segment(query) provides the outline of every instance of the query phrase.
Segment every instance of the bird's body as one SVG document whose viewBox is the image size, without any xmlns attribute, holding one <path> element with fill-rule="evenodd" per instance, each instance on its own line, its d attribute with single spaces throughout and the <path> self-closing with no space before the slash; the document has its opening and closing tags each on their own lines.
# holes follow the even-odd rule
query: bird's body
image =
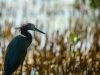
<svg viewBox="0 0 100 75">
<path fill-rule="evenodd" d="M 27 51 L 27 46 L 26 41 L 27 43 L 26 37 L 24 37 L 20 35 L 17 36 L 9 43 L 6 54 L 5 59 L 4 68 L 5 74 L 3 75 L 11 75 L 19 66 L 20 65 L 22 64 L 25 58 Z M 26 47 L 23 47 L 24 46 Z"/>
<path fill-rule="evenodd" d="M 32 37 L 30 33 L 27 31 L 29 29 L 26 29 L 25 25 L 23 28 L 21 27 L 23 29 L 19 29 L 21 30 L 21 34 L 23 35 L 19 35 L 13 38 L 11 42 L 9 44 L 7 48 L 7 51 L 5 56 L 4 67 L 4 75 L 10 75 L 21 65 L 22 66 L 24 60 L 27 53 L 27 49 L 30 45 L 32 41 Z"/>
</svg>

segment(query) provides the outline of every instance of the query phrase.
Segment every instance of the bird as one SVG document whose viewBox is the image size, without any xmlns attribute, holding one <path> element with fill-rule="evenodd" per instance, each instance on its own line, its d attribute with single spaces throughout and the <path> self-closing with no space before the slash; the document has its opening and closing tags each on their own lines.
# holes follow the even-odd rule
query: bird
<svg viewBox="0 0 100 75">
<path fill-rule="evenodd" d="M 30 23 L 25 23 L 27 24 L 24 24 L 21 26 L 15 29 L 19 29 L 21 33 L 21 35 L 18 35 L 12 39 L 10 43 L 8 45 L 6 51 L 4 62 L 4 75 L 12 75 L 13 72 L 20 66 L 21 66 L 21 75 L 22 75 L 22 68 L 23 62 L 25 59 L 27 53 L 27 49 L 30 45 L 32 42 L 32 35 L 27 31 L 30 30 L 31 30 L 39 32 L 45 34 L 44 32 L 36 28 L 34 24 Z"/>
</svg>

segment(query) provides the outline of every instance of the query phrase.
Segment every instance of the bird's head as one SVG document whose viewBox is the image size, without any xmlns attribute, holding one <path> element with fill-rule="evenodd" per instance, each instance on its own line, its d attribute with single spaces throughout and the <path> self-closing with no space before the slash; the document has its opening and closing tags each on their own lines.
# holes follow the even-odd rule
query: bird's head
<svg viewBox="0 0 100 75">
<path fill-rule="evenodd" d="M 31 30 L 39 32 L 45 34 L 45 33 L 35 27 L 35 25 L 31 23 L 26 23 L 28 24 L 24 24 L 20 27 L 16 29 L 25 30 Z"/>
</svg>

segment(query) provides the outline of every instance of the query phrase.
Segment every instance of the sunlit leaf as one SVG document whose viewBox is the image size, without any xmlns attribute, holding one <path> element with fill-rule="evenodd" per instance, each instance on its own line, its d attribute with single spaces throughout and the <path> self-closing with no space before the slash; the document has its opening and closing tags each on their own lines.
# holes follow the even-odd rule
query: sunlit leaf
<svg viewBox="0 0 100 75">
<path fill-rule="evenodd" d="M 75 44 L 76 44 L 82 39 L 78 38 L 77 39 L 74 43 Z"/>
<path fill-rule="evenodd" d="M 74 41 L 76 37 L 74 33 L 71 32 L 70 34 L 70 38 L 73 42 Z"/>
<path fill-rule="evenodd" d="M 72 40 L 74 44 L 77 44 L 80 40 L 80 38 L 75 35 L 75 34 L 71 32 L 70 35 L 71 42 Z"/>
</svg>

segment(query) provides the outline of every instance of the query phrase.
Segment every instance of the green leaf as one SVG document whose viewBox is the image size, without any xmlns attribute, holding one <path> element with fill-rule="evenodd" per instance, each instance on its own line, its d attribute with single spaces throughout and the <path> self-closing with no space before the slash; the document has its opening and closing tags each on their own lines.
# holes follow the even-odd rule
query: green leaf
<svg viewBox="0 0 100 75">
<path fill-rule="evenodd" d="M 96 8 L 100 8 L 100 0 L 88 0 L 90 1 L 90 5 L 91 9 L 95 10 Z"/>
<path fill-rule="evenodd" d="M 72 50 L 72 52 L 75 56 L 77 52 L 76 50 Z"/>
<path fill-rule="evenodd" d="M 76 37 L 74 33 L 71 32 L 70 34 L 70 38 L 73 42 L 74 41 Z"/>
<path fill-rule="evenodd" d="M 74 43 L 75 44 L 76 44 L 82 39 L 78 38 L 77 39 Z"/>
<path fill-rule="evenodd" d="M 77 44 L 80 40 L 80 38 L 75 35 L 75 34 L 71 32 L 70 35 L 71 42 L 72 40 L 74 44 Z"/>
</svg>

